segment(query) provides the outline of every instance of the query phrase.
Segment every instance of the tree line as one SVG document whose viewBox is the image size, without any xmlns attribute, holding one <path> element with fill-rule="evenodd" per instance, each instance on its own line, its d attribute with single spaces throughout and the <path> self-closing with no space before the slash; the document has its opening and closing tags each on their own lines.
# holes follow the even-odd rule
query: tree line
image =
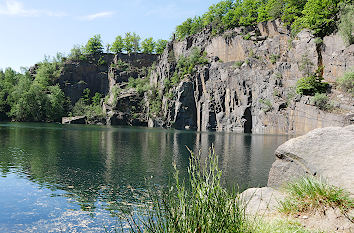
<svg viewBox="0 0 354 233">
<path fill-rule="evenodd" d="M 169 41 L 160 39 L 155 41 L 152 37 L 147 38 L 142 41 L 140 36 L 135 33 L 127 32 L 124 37 L 120 35 L 117 36 L 112 44 L 107 44 L 104 46 L 100 34 L 95 35 L 89 39 L 85 46 L 81 46 L 75 45 L 70 52 L 69 58 L 79 58 L 85 55 L 90 55 L 103 53 L 104 51 L 108 53 L 110 52 L 115 53 L 125 53 L 129 54 L 134 53 L 140 53 L 140 52 L 148 54 L 162 54 L 168 42 Z"/>
<path fill-rule="evenodd" d="M 347 43 L 353 43 L 353 36 L 352 36 L 354 21 L 354 9 L 352 0 L 224 0 L 211 6 L 207 12 L 201 16 L 197 16 L 193 18 L 189 18 L 180 25 L 176 27 L 175 34 L 176 38 L 180 40 L 186 37 L 200 32 L 207 27 L 211 27 L 213 35 L 241 26 L 253 26 L 261 22 L 264 22 L 269 20 L 280 19 L 292 29 L 292 33 L 295 34 L 304 28 L 311 29 L 316 36 L 322 37 L 331 33 L 338 27 Z"/>
</svg>

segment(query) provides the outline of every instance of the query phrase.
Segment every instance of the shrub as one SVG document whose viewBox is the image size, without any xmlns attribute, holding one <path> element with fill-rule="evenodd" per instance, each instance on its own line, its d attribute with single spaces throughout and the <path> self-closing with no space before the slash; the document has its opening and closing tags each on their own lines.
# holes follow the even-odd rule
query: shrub
<svg viewBox="0 0 354 233">
<path fill-rule="evenodd" d="M 296 214 L 300 212 L 304 212 L 311 211 L 317 209 L 321 207 L 336 207 L 340 209 L 345 212 L 354 208 L 354 203 L 352 198 L 350 198 L 349 194 L 342 189 L 334 186 L 329 185 L 322 181 L 313 177 L 306 177 L 291 183 L 287 185 L 285 189 L 288 194 L 287 198 L 283 201 L 280 202 L 280 206 L 279 210 L 284 213 L 289 214 Z"/>
<path fill-rule="evenodd" d="M 349 5 L 343 4 L 344 6 L 342 7 L 340 21 L 339 26 L 338 24 L 339 31 L 346 44 L 349 45 L 353 44 L 354 42 L 353 30 L 354 26 L 354 5 L 352 4 L 347 4 Z"/>
<path fill-rule="evenodd" d="M 268 112 L 273 110 L 273 107 L 271 101 L 267 99 L 260 99 L 259 101 L 263 106 L 262 110 L 265 112 Z"/>
<path fill-rule="evenodd" d="M 149 79 L 145 78 L 139 78 L 135 79 L 131 77 L 128 79 L 128 83 L 127 87 L 129 88 L 133 88 L 140 94 L 141 94 L 149 90 L 149 88 L 150 90 Z"/>
<path fill-rule="evenodd" d="M 327 82 L 323 82 L 323 77 L 314 75 L 310 75 L 312 76 L 305 77 L 298 80 L 296 86 L 296 91 L 298 94 L 305 95 L 309 95 L 311 96 L 315 94 L 316 93 L 322 93 L 326 92 L 329 87 L 329 85 Z"/>
<path fill-rule="evenodd" d="M 333 105 L 329 102 L 329 98 L 326 94 L 322 94 L 316 93 L 314 97 L 312 99 L 312 104 L 313 104 L 320 109 L 326 111 L 333 109 Z"/>
<path fill-rule="evenodd" d="M 103 56 L 101 56 L 98 61 L 98 63 L 97 61 L 98 66 L 102 66 L 107 65 L 107 62 L 105 61 Z"/>
<path fill-rule="evenodd" d="M 341 89 L 345 91 L 354 95 L 354 71 L 350 71 L 348 72 L 347 72 L 341 77 L 336 80 L 337 83 Z"/>
<path fill-rule="evenodd" d="M 234 64 L 235 69 L 236 68 L 239 68 L 243 65 L 244 61 L 236 61 Z"/>
<path fill-rule="evenodd" d="M 278 54 L 273 54 L 270 56 L 270 60 L 272 64 L 275 64 L 276 62 L 280 57 Z"/>
</svg>

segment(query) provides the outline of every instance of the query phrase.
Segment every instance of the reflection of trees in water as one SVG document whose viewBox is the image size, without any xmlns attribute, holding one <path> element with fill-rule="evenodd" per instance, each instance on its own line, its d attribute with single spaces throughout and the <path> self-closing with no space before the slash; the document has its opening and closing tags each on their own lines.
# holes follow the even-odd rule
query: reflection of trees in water
<svg viewBox="0 0 354 233">
<path fill-rule="evenodd" d="M 80 205 L 83 210 L 92 211 L 97 207 L 98 200 L 102 201 L 104 208 L 113 213 L 122 209 L 131 210 L 135 207 L 130 205 L 146 201 L 146 191 L 147 187 L 145 178 L 150 178 L 150 182 L 158 186 L 167 185 L 172 171 L 172 162 L 175 161 L 183 177 L 187 177 L 187 169 L 189 162 L 189 153 L 186 146 L 194 151 L 201 151 L 202 156 L 206 156 L 209 152 L 209 147 L 213 144 L 217 153 L 220 157 L 219 162 L 225 176 L 225 182 L 230 185 L 238 183 L 255 183 L 254 176 L 263 184 L 266 178 L 256 172 L 263 166 L 256 161 L 269 160 L 269 156 L 273 157 L 274 148 L 280 143 L 276 137 L 264 141 L 263 136 L 257 137 L 242 134 L 194 132 L 156 129 L 91 127 L 87 126 L 71 126 L 39 125 L 46 128 L 39 128 L 37 124 L 33 127 L 0 127 L 1 142 L 0 155 L 0 169 L 4 176 L 13 168 L 28 179 L 53 190 L 62 190 L 67 191 L 63 195 Z M 269 151 L 269 155 L 263 155 Z"/>
</svg>

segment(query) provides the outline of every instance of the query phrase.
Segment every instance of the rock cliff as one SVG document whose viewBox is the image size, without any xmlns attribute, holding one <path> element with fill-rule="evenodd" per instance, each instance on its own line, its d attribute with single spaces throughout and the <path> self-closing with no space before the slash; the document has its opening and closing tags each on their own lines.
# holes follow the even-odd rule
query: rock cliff
<svg viewBox="0 0 354 233">
<path fill-rule="evenodd" d="M 316 71 L 319 67 L 323 67 L 323 78 L 334 86 L 334 80 L 354 66 L 354 45 L 346 47 L 339 36 L 335 35 L 325 37 L 322 41 L 315 38 L 308 30 L 303 30 L 295 38 L 291 37 L 287 28 L 278 21 L 259 24 L 256 28 L 237 28 L 218 36 L 212 36 L 210 29 L 206 29 L 197 35 L 189 37 L 182 41 L 173 40 L 167 47 L 150 77 L 150 85 L 156 89 L 161 106 L 161 111 L 155 113 L 149 110 L 149 126 L 174 127 L 180 129 L 190 128 L 200 130 L 234 131 L 238 132 L 266 134 L 270 133 L 289 134 L 303 134 L 315 128 L 329 126 L 343 126 L 353 123 L 354 105 L 353 97 L 340 93 L 334 88 L 328 94 L 334 102 L 337 110 L 332 112 L 325 112 L 312 105 L 310 97 L 296 95 L 294 90 L 297 80 Z M 194 69 L 184 73 L 177 84 L 168 86 L 180 68 L 179 58 L 191 56 L 196 47 L 207 56 L 208 62 L 196 65 Z"/>
</svg>

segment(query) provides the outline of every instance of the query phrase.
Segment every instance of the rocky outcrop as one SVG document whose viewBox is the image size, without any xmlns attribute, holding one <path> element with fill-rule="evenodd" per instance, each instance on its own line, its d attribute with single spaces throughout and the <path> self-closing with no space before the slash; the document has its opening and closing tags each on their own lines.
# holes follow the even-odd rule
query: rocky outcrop
<svg viewBox="0 0 354 233">
<path fill-rule="evenodd" d="M 152 66 L 157 60 L 159 55 L 153 54 L 117 54 L 113 60 L 108 74 L 109 86 L 109 92 L 107 96 L 107 100 L 103 104 L 103 110 L 107 116 L 107 125 L 123 125 L 146 126 L 148 125 L 148 121 L 145 97 L 144 93 L 136 89 L 127 87 L 130 78 L 137 79 L 146 80 L 146 86 L 149 82 L 147 79 L 148 73 Z"/>
<path fill-rule="evenodd" d="M 57 81 L 66 96 L 70 98 L 72 104 L 74 105 L 82 96 L 83 90 L 87 88 L 89 89 L 92 96 L 96 93 L 101 93 L 104 97 L 109 91 L 109 82 L 108 77 L 109 65 L 112 63 L 114 56 L 113 54 L 103 54 L 99 55 L 88 56 L 84 59 L 78 60 L 69 60 L 64 63 L 62 72 L 60 76 Z"/>
<path fill-rule="evenodd" d="M 276 160 L 273 164 L 269 174 L 268 186 L 273 187 L 279 187 L 286 183 L 305 175 L 316 176 L 327 179 L 328 183 L 340 187 L 344 188 L 354 194 L 354 172 L 353 168 L 354 162 L 354 125 L 344 127 L 330 127 L 314 130 L 303 136 L 292 139 L 280 146 L 275 152 Z"/>
<path fill-rule="evenodd" d="M 62 120 L 62 124 L 86 124 L 87 117 L 85 116 L 76 116 L 74 117 L 63 117 Z"/>
<path fill-rule="evenodd" d="M 340 75 L 354 65 L 353 54 L 354 44 L 346 48 L 333 42 L 342 39 L 336 35 L 323 38 L 323 45 L 319 44 L 309 30 L 303 30 L 294 38 L 290 37 L 286 27 L 279 21 L 261 23 L 255 28 L 249 27 L 237 28 L 218 36 L 212 36 L 209 28 L 196 35 L 189 37 L 182 41 L 173 41 L 169 43 L 156 68 L 150 77 L 151 86 L 159 90 L 159 94 L 162 100 L 161 114 L 155 116 L 151 113 L 150 126 L 174 127 L 182 129 L 189 128 L 200 130 L 212 130 L 267 134 L 303 134 L 318 127 L 333 126 L 343 126 L 351 124 L 351 120 L 354 113 L 354 100 L 351 96 L 349 102 L 343 103 L 339 100 L 335 101 L 337 111 L 331 112 L 325 112 L 312 105 L 311 97 L 305 97 L 297 96 L 294 90 L 297 80 L 316 71 L 319 66 L 325 66 L 323 74 L 326 81 L 332 82 Z M 178 59 L 182 56 L 188 57 L 196 47 L 206 53 L 210 63 L 196 66 L 193 71 L 181 78 L 181 82 L 167 90 L 166 81 L 172 78 L 177 68 Z"/>
</svg>

